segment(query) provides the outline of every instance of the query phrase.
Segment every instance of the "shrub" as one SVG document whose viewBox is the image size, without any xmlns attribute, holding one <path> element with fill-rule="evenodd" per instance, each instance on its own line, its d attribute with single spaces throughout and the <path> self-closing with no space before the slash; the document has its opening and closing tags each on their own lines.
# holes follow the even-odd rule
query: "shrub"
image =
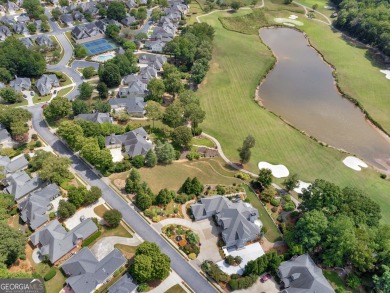
<svg viewBox="0 0 390 293">
<path fill-rule="evenodd" d="M 270 204 L 276 207 L 278 207 L 280 203 L 280 200 L 276 199 L 272 199 L 270 202 Z"/>
<path fill-rule="evenodd" d="M 51 280 L 56 274 L 57 272 L 55 268 L 51 268 L 46 274 L 44 277 L 44 280 L 47 281 Z"/>
<path fill-rule="evenodd" d="M 32 134 L 31 137 L 32 140 L 37 140 L 38 138 L 37 134 Z"/>
<path fill-rule="evenodd" d="M 196 128 L 191 128 L 193 136 L 197 136 L 201 134 L 202 133 L 202 129 L 199 127 L 194 127 Z"/>
<path fill-rule="evenodd" d="M 96 232 L 91 236 L 84 241 L 83 240 L 82 247 L 86 247 L 87 246 L 93 242 L 98 238 L 100 237 L 101 233 L 101 231 L 98 231 Z"/>
<path fill-rule="evenodd" d="M 186 158 L 191 161 L 195 159 L 198 160 L 200 157 L 199 153 L 195 152 L 196 151 L 192 151 L 190 152 L 186 155 Z"/>
<path fill-rule="evenodd" d="M 11 158 L 15 156 L 17 153 L 14 149 L 10 148 L 4 148 L 0 150 L 0 155 L 5 156 L 7 156 Z"/>
<path fill-rule="evenodd" d="M 233 256 L 229 255 L 225 258 L 225 262 L 229 265 L 235 265 L 235 260 Z"/>
<path fill-rule="evenodd" d="M 230 278 L 230 276 L 228 275 L 219 268 L 218 265 L 217 265 L 210 261 L 204 261 L 201 266 L 201 269 L 205 272 L 212 278 L 217 282 L 225 282 L 225 283 L 229 282 Z"/>
<path fill-rule="evenodd" d="M 262 233 L 265 234 L 267 233 L 268 229 L 267 227 L 263 226 L 261 230 Z"/>
<path fill-rule="evenodd" d="M 134 159 L 131 160 L 131 164 L 136 168 L 138 169 L 144 166 L 145 159 L 144 156 L 140 155 L 138 155 L 132 158 Z"/>
<path fill-rule="evenodd" d="M 243 172 L 239 172 L 235 173 L 234 177 L 238 178 L 239 179 L 245 180 L 246 181 L 250 180 L 250 175 Z"/>
<path fill-rule="evenodd" d="M 298 211 L 294 211 L 289 215 L 293 218 L 298 218 L 299 216 L 299 212 Z"/>
<path fill-rule="evenodd" d="M 380 178 L 385 179 L 387 178 L 387 175 L 382 173 L 380 174 Z"/>
<path fill-rule="evenodd" d="M 188 254 L 189 259 L 193 260 L 197 258 L 195 257 L 197 257 L 195 253 L 192 253 Z"/>
<path fill-rule="evenodd" d="M 359 277 L 355 274 L 350 274 L 352 275 L 349 275 L 346 282 L 349 287 L 353 289 L 355 289 L 361 285 L 361 281 Z"/>
<path fill-rule="evenodd" d="M 277 207 L 272 207 L 271 210 L 274 214 L 278 209 Z"/>
<path fill-rule="evenodd" d="M 283 210 L 287 212 L 292 211 L 296 208 L 295 207 L 294 203 L 290 202 L 288 202 L 284 204 L 283 209 Z"/>
<path fill-rule="evenodd" d="M 150 290 L 150 289 L 147 283 L 141 283 L 137 288 L 137 292 L 145 292 Z"/>
<path fill-rule="evenodd" d="M 50 220 L 51 220 L 55 219 L 56 215 L 55 216 L 55 212 L 50 212 L 49 215 Z"/>
<path fill-rule="evenodd" d="M 42 142 L 40 141 L 36 141 L 35 146 L 36 148 L 37 146 L 37 148 L 42 146 Z"/>
<path fill-rule="evenodd" d="M 152 219 L 152 221 L 156 223 L 160 221 L 161 219 L 161 218 L 158 214 L 156 217 L 155 215 Z"/>
<path fill-rule="evenodd" d="M 122 213 L 115 209 L 111 210 L 109 210 L 104 213 L 103 218 L 107 223 L 110 227 L 116 227 L 119 225 L 122 218 Z"/>
<path fill-rule="evenodd" d="M 187 240 L 185 239 L 181 239 L 183 240 L 180 240 L 178 244 L 180 247 L 184 247 L 187 243 Z"/>
</svg>

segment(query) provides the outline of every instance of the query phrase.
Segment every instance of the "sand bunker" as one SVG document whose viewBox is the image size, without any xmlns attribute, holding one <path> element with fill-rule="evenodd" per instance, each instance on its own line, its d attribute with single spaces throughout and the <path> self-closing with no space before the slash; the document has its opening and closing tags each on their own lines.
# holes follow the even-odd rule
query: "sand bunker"
<svg viewBox="0 0 390 293">
<path fill-rule="evenodd" d="M 272 171 L 272 175 L 277 178 L 279 178 L 288 177 L 289 173 L 288 168 L 283 165 L 273 165 L 269 163 L 265 162 L 259 162 L 258 164 L 258 168 L 261 169 L 269 169 Z"/>
<path fill-rule="evenodd" d="M 294 191 L 298 193 L 302 193 L 303 188 L 304 189 L 306 189 L 312 184 L 308 183 L 298 180 L 299 184 L 300 185 L 296 188 L 294 188 Z"/>
<path fill-rule="evenodd" d="M 283 23 L 284 25 L 292 27 L 295 27 L 295 25 L 290 23 Z"/>
<path fill-rule="evenodd" d="M 358 158 L 353 156 L 347 156 L 343 161 L 344 165 L 345 165 L 350 168 L 356 171 L 361 171 L 361 167 L 366 168 L 369 166 L 364 162 Z"/>
<path fill-rule="evenodd" d="M 385 78 L 388 79 L 390 79 L 390 70 L 380 70 L 381 73 L 385 74 Z"/>
<path fill-rule="evenodd" d="M 274 18 L 274 21 L 278 23 L 282 23 L 285 24 L 285 23 L 289 23 L 299 26 L 303 26 L 303 23 L 297 20 L 292 19 L 288 18 Z"/>
<path fill-rule="evenodd" d="M 291 15 L 287 18 L 294 20 L 298 18 L 299 17 L 295 15 Z"/>
</svg>

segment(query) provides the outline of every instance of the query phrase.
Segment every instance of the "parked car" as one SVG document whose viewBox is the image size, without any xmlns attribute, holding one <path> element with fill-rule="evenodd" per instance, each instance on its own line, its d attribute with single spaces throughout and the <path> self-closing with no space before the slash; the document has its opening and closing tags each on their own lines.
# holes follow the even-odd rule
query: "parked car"
<svg viewBox="0 0 390 293">
<path fill-rule="evenodd" d="M 27 95 L 23 95 L 24 98 L 27 98 Z"/>
<path fill-rule="evenodd" d="M 31 96 L 34 96 L 35 94 L 32 90 L 30 93 Z"/>
<path fill-rule="evenodd" d="M 264 275 L 263 275 L 260 280 L 261 280 L 262 284 L 263 283 L 272 278 L 272 276 L 268 273 Z"/>
<path fill-rule="evenodd" d="M 54 94 L 58 93 L 57 92 L 57 90 L 54 90 Z"/>
<path fill-rule="evenodd" d="M 80 218 L 80 222 L 82 222 L 86 219 L 84 215 L 83 214 Z"/>
<path fill-rule="evenodd" d="M 43 109 L 44 109 L 48 106 L 47 102 L 46 104 L 44 104 L 40 107 Z"/>
</svg>

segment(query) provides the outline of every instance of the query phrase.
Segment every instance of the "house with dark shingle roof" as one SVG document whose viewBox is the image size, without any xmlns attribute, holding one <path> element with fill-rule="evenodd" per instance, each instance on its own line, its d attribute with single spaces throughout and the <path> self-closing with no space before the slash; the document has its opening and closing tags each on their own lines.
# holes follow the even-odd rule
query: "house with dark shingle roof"
<svg viewBox="0 0 390 293">
<path fill-rule="evenodd" d="M 234 202 L 223 196 L 218 195 L 214 196 L 203 198 L 198 202 L 192 205 L 191 206 L 192 215 L 196 221 L 202 220 L 214 216 L 218 224 L 222 229 L 221 236 L 227 247 L 235 246 L 238 248 L 245 246 L 247 242 L 255 240 L 261 235 L 262 222 L 257 218 L 259 217 L 258 210 L 252 207 L 251 205 L 240 200 Z"/>
<path fill-rule="evenodd" d="M 165 56 L 154 54 L 142 54 L 138 56 L 140 57 L 139 58 L 138 62 L 141 64 L 146 64 L 149 66 L 153 67 L 155 70 L 160 71 L 162 70 L 162 66 L 167 62 L 167 58 Z"/>
<path fill-rule="evenodd" d="M 139 155 L 145 155 L 153 146 L 151 141 L 149 140 L 148 135 L 144 128 L 141 127 L 134 130 L 128 132 L 121 135 L 112 134 L 109 136 L 105 137 L 105 144 L 106 148 L 111 149 L 120 148 L 124 147 L 126 155 L 127 153 L 131 159 L 132 157 Z"/>
<path fill-rule="evenodd" d="M 24 155 L 25 154 L 22 154 L 18 156 L 13 158 L 9 162 L 5 167 L 5 171 L 7 174 L 16 172 L 24 169 L 28 167 L 28 162 Z"/>
<path fill-rule="evenodd" d="M 96 232 L 98 228 L 92 220 L 88 218 L 69 231 L 66 231 L 64 227 L 60 224 L 58 220 L 56 219 L 48 224 L 42 229 L 34 233 L 30 236 L 30 240 L 34 247 L 38 247 L 39 248 L 38 252 L 41 257 L 48 255 L 49 259 L 52 264 L 55 264 L 65 258 L 71 253 L 75 251 L 82 243 L 86 239 Z"/>
<path fill-rule="evenodd" d="M 13 14 L 17 12 L 19 10 L 19 6 L 16 3 L 9 1 L 5 4 L 5 7 L 9 14 Z"/>
<path fill-rule="evenodd" d="M 58 87 L 60 84 L 58 79 L 55 74 L 43 74 L 41 78 L 36 81 L 35 85 L 38 90 L 39 94 L 42 96 L 48 95 L 53 87 Z"/>
<path fill-rule="evenodd" d="M 34 45 L 31 40 L 31 39 L 27 37 L 25 38 L 18 39 L 28 48 L 30 48 L 34 46 Z"/>
<path fill-rule="evenodd" d="M 128 273 L 127 273 L 121 277 L 117 282 L 108 289 L 108 293 L 131 293 L 136 290 L 137 286 L 138 286 L 136 282 L 133 280 L 132 276 Z"/>
<path fill-rule="evenodd" d="M 17 22 L 24 23 L 30 21 L 30 18 L 27 13 L 23 13 L 19 15 L 15 18 L 17 18 Z"/>
<path fill-rule="evenodd" d="M 0 26 L 0 41 L 3 41 L 8 37 L 12 35 L 12 33 L 8 27 L 4 25 L 2 26 Z"/>
<path fill-rule="evenodd" d="M 146 84 L 148 84 L 151 79 L 153 78 L 157 78 L 158 74 L 157 75 L 157 70 L 151 66 L 147 66 L 140 69 L 139 73 L 139 77 L 140 81 Z"/>
<path fill-rule="evenodd" d="M 51 201 L 60 195 L 60 190 L 56 184 L 50 184 L 42 189 L 31 193 L 29 197 L 18 205 L 19 209 L 21 212 L 21 218 L 24 222 L 28 224 L 32 230 L 36 230 L 50 220 L 47 212 L 52 208 Z"/>
<path fill-rule="evenodd" d="M 116 271 L 126 264 L 127 260 L 120 251 L 116 248 L 99 261 L 87 247 L 82 249 L 69 259 L 62 265 L 62 269 L 67 276 L 66 284 L 72 289 L 74 293 L 88 293 L 93 292 L 110 279 Z"/>
<path fill-rule="evenodd" d="M 25 23 L 17 22 L 13 25 L 13 29 L 15 33 L 19 34 L 23 34 L 28 32 L 28 31 L 27 27 Z"/>
<path fill-rule="evenodd" d="M 165 48 L 166 43 L 160 40 L 157 40 L 153 41 L 149 40 L 145 42 L 145 48 L 146 48 L 153 52 L 159 52 L 159 53 L 163 52 L 164 46 Z"/>
<path fill-rule="evenodd" d="M 33 23 L 39 32 L 41 30 L 42 22 L 42 20 L 37 19 L 39 20 L 34 20 Z"/>
<path fill-rule="evenodd" d="M 18 171 L 13 174 L 5 179 L 4 180 L 7 186 L 3 191 L 14 196 L 15 201 L 18 201 L 33 191 L 41 187 L 43 183 L 38 177 L 32 178 L 24 171 Z"/>
<path fill-rule="evenodd" d="M 133 97 L 123 98 L 113 98 L 109 100 L 109 104 L 111 105 L 112 110 L 118 111 L 125 110 L 126 110 L 128 114 L 134 117 L 144 117 L 146 104 L 143 97 L 137 97 L 131 96 Z"/>
<path fill-rule="evenodd" d="M 146 83 L 142 81 L 142 77 L 139 75 L 131 74 L 126 76 L 125 76 L 123 80 L 123 84 L 129 86 L 126 88 L 121 88 L 118 93 L 118 97 L 123 97 L 121 98 L 130 97 L 145 97 L 148 93 L 147 87 Z"/>
<path fill-rule="evenodd" d="M 11 26 L 13 26 L 16 22 L 13 17 L 9 16 L 5 15 L 7 16 L 4 16 L 0 18 L 0 22 L 1 22 L 6 25 Z"/>
<path fill-rule="evenodd" d="M 31 82 L 30 78 L 21 78 L 17 77 L 17 78 L 11 81 L 10 82 L 10 87 L 11 87 L 16 91 L 20 92 L 24 90 L 30 90 L 31 86 Z"/>
<path fill-rule="evenodd" d="M 82 21 L 84 20 L 84 16 L 80 11 L 76 10 L 75 9 L 72 13 L 72 15 L 75 21 Z"/>
<path fill-rule="evenodd" d="M 80 114 L 74 117 L 76 119 L 80 119 L 89 121 L 97 123 L 113 123 L 113 120 L 111 116 L 107 113 L 103 113 L 95 112 L 97 113 L 85 114 Z"/>
<path fill-rule="evenodd" d="M 42 35 L 38 36 L 35 40 L 36 44 L 39 46 L 44 46 L 51 47 L 55 44 L 54 43 L 48 36 L 44 35 Z"/>
<path fill-rule="evenodd" d="M 71 26 L 74 20 L 72 15 L 70 14 L 64 14 L 60 16 L 60 21 L 64 24 L 68 26 Z"/>
<path fill-rule="evenodd" d="M 281 280 L 281 293 L 311 293 L 316 292 L 321 293 L 333 293 L 335 292 L 332 287 L 326 279 L 323 274 L 321 269 L 317 266 L 308 254 L 292 257 L 289 261 L 282 262 L 278 269 L 278 275 Z"/>
<path fill-rule="evenodd" d="M 123 19 L 121 21 L 122 24 L 126 26 L 130 26 L 132 24 L 136 22 L 136 20 L 134 16 L 131 16 L 129 15 L 127 16 Z"/>
<path fill-rule="evenodd" d="M 0 123 L 0 143 L 3 144 L 7 142 L 11 142 L 12 140 L 11 136 L 8 131 L 3 124 Z"/>
</svg>

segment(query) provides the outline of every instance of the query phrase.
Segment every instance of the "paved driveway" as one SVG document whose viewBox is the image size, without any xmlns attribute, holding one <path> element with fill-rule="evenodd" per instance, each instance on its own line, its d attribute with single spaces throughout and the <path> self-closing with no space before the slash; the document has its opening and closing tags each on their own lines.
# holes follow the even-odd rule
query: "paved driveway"
<svg viewBox="0 0 390 293">
<path fill-rule="evenodd" d="M 104 237 L 99 240 L 95 243 L 91 249 L 91 252 L 95 255 L 98 260 L 100 260 L 110 253 L 114 249 L 114 245 L 117 244 L 121 244 L 131 246 L 137 246 L 143 242 L 143 240 L 136 234 L 134 234 L 132 238 L 115 236 Z"/>
<path fill-rule="evenodd" d="M 80 209 L 73 216 L 69 218 L 64 222 L 66 226 L 68 229 L 72 229 L 77 226 L 81 222 L 80 219 L 81 216 L 85 216 L 85 218 L 93 218 L 93 217 L 97 218 L 101 221 L 101 217 L 100 217 L 94 212 L 94 208 L 99 205 L 104 204 L 105 202 L 103 198 L 100 198 L 97 202 L 93 204 Z"/>
<path fill-rule="evenodd" d="M 199 254 L 197 259 L 201 262 L 204 260 L 211 260 L 215 262 L 220 261 L 221 258 L 217 244 L 220 230 L 211 219 L 207 219 L 200 221 L 194 222 L 190 220 L 184 219 L 174 218 L 170 218 L 160 221 L 159 223 L 153 224 L 160 232 L 165 225 L 176 224 L 185 226 L 191 229 L 199 235 L 201 245 Z"/>
<path fill-rule="evenodd" d="M 261 283 L 260 278 L 258 278 L 254 285 L 247 289 L 244 289 L 235 291 L 233 292 L 240 293 L 254 293 L 252 292 L 261 293 L 277 293 L 281 291 L 279 291 L 279 287 L 278 285 L 273 278 L 268 280 L 264 283 Z"/>
</svg>

